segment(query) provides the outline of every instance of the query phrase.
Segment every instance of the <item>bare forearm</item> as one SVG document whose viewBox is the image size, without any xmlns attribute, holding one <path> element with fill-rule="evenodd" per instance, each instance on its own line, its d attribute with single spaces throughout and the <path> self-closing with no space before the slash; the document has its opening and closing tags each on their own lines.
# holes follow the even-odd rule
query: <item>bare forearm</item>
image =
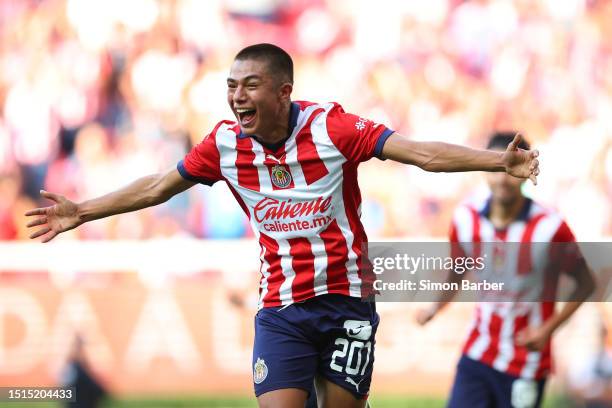
<svg viewBox="0 0 612 408">
<path fill-rule="evenodd" d="M 489 171 L 505 171 L 505 167 L 502 161 L 502 153 L 500 152 L 485 150 L 479 150 L 457 145 L 440 142 L 423 142 L 422 147 L 422 154 L 419 155 L 417 165 L 426 171 L 437 172 Z"/>
<path fill-rule="evenodd" d="M 436 313 L 445 308 L 448 304 L 452 302 L 455 297 L 457 296 L 457 292 L 453 290 L 444 290 L 439 294 L 438 298 L 432 305 L 432 312 Z M 458 284 L 461 280 L 462 275 L 459 274 L 453 271 L 449 271 L 446 282 L 451 284 L 455 283 Z M 451 287 L 453 286 L 449 285 Z"/>
<path fill-rule="evenodd" d="M 79 218 L 82 222 L 86 222 L 114 215 L 138 210 L 164 202 L 169 198 L 158 193 L 158 189 L 160 181 L 159 175 L 150 175 L 139 179 L 135 181 L 123 188 L 100 197 L 85 201 L 78 205 L 78 214 Z"/>
<path fill-rule="evenodd" d="M 546 321 L 546 326 L 551 333 L 553 332 L 573 315 L 583 302 L 587 300 L 595 290 L 595 283 L 590 270 L 586 269 L 581 275 L 576 287 L 570 296 L 571 301 L 565 303 L 561 310 Z"/>
</svg>

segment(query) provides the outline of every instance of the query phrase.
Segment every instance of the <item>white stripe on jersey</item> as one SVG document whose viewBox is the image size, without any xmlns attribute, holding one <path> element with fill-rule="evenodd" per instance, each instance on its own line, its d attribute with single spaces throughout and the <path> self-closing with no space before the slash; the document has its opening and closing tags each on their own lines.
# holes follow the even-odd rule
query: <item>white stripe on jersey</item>
<svg viewBox="0 0 612 408">
<path fill-rule="evenodd" d="M 282 305 L 293 303 L 292 290 L 292 284 L 296 275 L 292 265 L 293 257 L 290 256 L 290 245 L 288 241 L 284 239 L 278 239 L 275 241 L 279 244 L 278 255 L 280 258 L 281 270 L 285 278 L 279 288 L 279 295 Z"/>
<path fill-rule="evenodd" d="M 296 136 L 296 132 L 294 131 L 290 138 L 286 141 L 285 146 L 286 157 L 285 161 L 290 169 L 295 185 L 306 185 L 306 181 L 301 167 L 297 159 L 297 151 Z"/>
<path fill-rule="evenodd" d="M 253 143 L 252 150 L 255 155 L 255 157 L 253 161 L 253 165 L 257 168 L 260 188 L 261 191 L 269 191 L 273 189 L 271 181 L 270 176 L 264 163 L 266 156 L 262 146 L 257 143 Z"/>
<path fill-rule="evenodd" d="M 554 214 L 550 214 L 541 219 L 536 226 L 534 230 L 532 238 L 532 242 L 540 242 L 549 243 L 559 229 L 563 221 L 558 215 Z"/>
<path fill-rule="evenodd" d="M 526 362 L 521 372 L 521 378 L 531 379 L 535 378 L 536 373 L 539 367 L 542 356 L 540 352 L 528 352 L 526 358 Z M 541 327 L 542 323 L 542 317 L 540 304 L 534 304 L 529 315 L 529 326 L 533 328 Z"/>
<path fill-rule="evenodd" d="M 477 305 L 480 310 L 480 314 L 481 318 L 478 327 L 479 336 L 474 342 L 471 348 L 467 352 L 467 356 L 475 360 L 480 360 L 490 343 L 489 326 L 493 311 L 493 307 L 483 307 L 491 305 L 487 303 Z"/>
<path fill-rule="evenodd" d="M 468 207 L 464 206 L 459 206 L 455 211 L 453 217 L 453 222 L 454 222 L 458 237 L 458 241 L 462 243 L 471 243 L 473 239 L 473 225 L 472 212 Z M 471 245 L 470 248 L 464 247 L 464 251 L 468 254 L 472 254 Z"/>
<path fill-rule="evenodd" d="M 499 371 L 505 372 L 508 369 L 509 363 L 513 360 L 515 347 L 514 348 L 513 334 L 515 326 L 515 320 L 517 316 L 516 309 L 509 307 L 505 314 L 502 317 L 502 326 L 500 330 L 500 337 L 498 353 L 493 362 L 493 367 Z"/>
<path fill-rule="evenodd" d="M 216 145 L 219 152 L 221 174 L 228 180 L 237 180 L 238 176 L 238 172 L 235 165 L 237 157 L 236 142 L 236 135 L 226 123 L 218 127 L 216 135 Z M 230 183 L 233 185 L 238 183 Z"/>
<path fill-rule="evenodd" d="M 483 220 L 481 217 L 480 222 L 480 234 L 481 242 L 494 242 L 495 240 L 495 229 L 492 223 L 487 220 Z"/>
<path fill-rule="evenodd" d="M 320 237 L 316 236 L 317 237 L 309 237 L 308 239 L 311 245 L 311 250 L 314 257 L 314 289 L 315 295 L 318 295 L 328 293 L 327 282 L 327 268 L 328 262 L 324 242 Z"/>
<path fill-rule="evenodd" d="M 268 292 L 268 279 L 270 275 L 269 269 L 270 265 L 266 260 L 265 257 L 267 254 L 267 250 L 264 245 L 261 245 L 261 249 L 260 260 L 261 261 L 260 272 L 262 276 L 260 283 L 261 293 L 259 297 L 259 304 L 263 304 L 263 301 Z M 256 238 L 259 240 L 259 237 Z"/>
</svg>

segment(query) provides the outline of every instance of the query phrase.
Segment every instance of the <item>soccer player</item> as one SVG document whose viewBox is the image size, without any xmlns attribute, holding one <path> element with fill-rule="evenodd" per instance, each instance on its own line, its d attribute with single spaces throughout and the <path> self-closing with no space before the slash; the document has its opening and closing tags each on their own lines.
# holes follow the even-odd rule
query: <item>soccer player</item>
<svg viewBox="0 0 612 408">
<path fill-rule="evenodd" d="M 527 286 L 527 288 L 554 286 L 556 276 L 546 274 L 539 287 L 532 277 L 540 271 L 566 272 L 578 283 L 571 297 L 573 301 L 567 303 L 556 313 L 552 295 L 537 296 L 535 302 L 528 302 L 501 300 L 482 301 L 477 304 L 476 315 L 458 365 L 448 407 L 453 408 L 468 407 L 472 408 L 499 407 L 532 408 L 540 406 L 545 382 L 551 368 L 551 338 L 556 329 L 572 315 L 580 305 L 594 290 L 593 278 L 576 246 L 574 236 L 568 226 L 556 212 L 544 208 L 522 194 L 521 187 L 524 180 L 499 173 L 490 173 L 487 177 L 491 193 L 487 200 L 462 205 L 455 211 L 450 232 L 451 250 L 454 256 L 478 256 L 479 247 L 482 254 L 487 243 L 498 243 L 493 257 L 485 261 L 496 266 L 504 275 L 500 279 L 506 282 Z M 452 300 L 454 292 L 441 293 L 440 301 L 416 313 L 417 322 L 424 325 Z M 488 144 L 488 149 L 501 151 L 515 139 L 514 134 L 501 132 L 493 134 Z M 550 257 L 541 262 L 532 259 L 532 254 L 541 247 L 564 258 L 558 263 Z M 519 149 L 529 150 L 527 142 L 523 140 L 518 144 Z M 450 272 L 451 280 L 458 280 L 460 275 Z M 570 245 L 551 245 L 547 243 L 574 243 Z M 536 243 L 532 253 L 531 243 Z M 514 254 L 516 258 L 506 262 Z M 560 248 L 565 254 L 558 254 Z M 510 242 L 520 243 L 513 246 Z"/>
<path fill-rule="evenodd" d="M 227 101 L 237 120 L 220 122 L 171 170 L 142 178 L 115 192 L 77 204 L 59 195 L 43 191 L 41 195 L 55 202 L 53 206 L 31 210 L 25 215 L 37 217 L 27 225 L 39 228 L 30 236 L 48 242 L 58 234 L 88 221 L 156 205 L 199 183 L 210 185 L 220 180 L 226 183 L 245 212 L 261 247 L 261 270 L 259 310 L 255 318 L 255 334 L 253 358 L 253 376 L 255 392 L 261 407 L 303 407 L 316 375 L 319 404 L 332 407 L 364 407 L 368 395 L 373 367 L 375 336 L 379 320 L 373 302 L 361 302 L 368 294 L 368 275 L 360 253 L 367 239 L 360 217 L 361 198 L 357 178 L 357 165 L 373 157 L 415 165 L 433 172 L 478 171 L 506 172 L 516 177 L 531 178 L 534 183 L 539 172 L 537 152 L 518 149 L 519 136 L 509 143 L 505 152 L 478 150 L 444 143 L 411 141 L 382 125 L 346 112 L 337 103 L 317 103 L 291 100 L 293 85 L 293 62 L 285 50 L 270 44 L 256 44 L 241 50 L 234 59 L 227 81 Z"/>
</svg>

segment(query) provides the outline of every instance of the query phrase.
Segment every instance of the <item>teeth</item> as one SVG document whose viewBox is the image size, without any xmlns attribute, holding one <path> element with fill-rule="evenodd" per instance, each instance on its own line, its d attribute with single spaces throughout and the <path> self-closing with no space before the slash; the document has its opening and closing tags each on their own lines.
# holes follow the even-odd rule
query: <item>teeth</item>
<svg viewBox="0 0 612 408">
<path fill-rule="evenodd" d="M 249 111 L 253 111 L 255 109 L 241 108 L 237 108 L 236 111 L 238 113 L 244 113 Z"/>
</svg>

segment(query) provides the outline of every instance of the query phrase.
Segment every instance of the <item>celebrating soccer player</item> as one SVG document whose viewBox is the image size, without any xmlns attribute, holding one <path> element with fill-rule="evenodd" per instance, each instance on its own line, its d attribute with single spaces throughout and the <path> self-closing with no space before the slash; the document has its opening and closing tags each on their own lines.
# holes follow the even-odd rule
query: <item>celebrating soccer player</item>
<svg viewBox="0 0 612 408">
<path fill-rule="evenodd" d="M 374 157 L 415 165 L 433 172 L 478 171 L 505 172 L 516 177 L 536 179 L 539 172 L 536 151 L 519 150 L 520 136 L 512 140 L 505 152 L 477 150 L 444 143 L 411 141 L 382 125 L 346 112 L 336 103 L 317 103 L 291 100 L 293 85 L 293 62 L 285 51 L 271 44 L 257 44 L 244 49 L 235 56 L 227 82 L 227 100 L 237 121 L 221 121 L 171 170 L 139 179 L 124 188 L 101 197 L 76 204 L 57 194 L 42 192 L 43 196 L 54 201 L 55 205 L 30 211 L 25 215 L 37 217 L 27 225 L 38 228 L 30 238 L 42 237 L 44 242 L 85 222 L 159 204 L 198 183 L 210 185 L 220 180 L 226 183 L 245 212 L 261 247 L 261 270 L 259 310 L 255 318 L 255 336 L 252 366 L 255 392 L 261 407 L 303 407 L 316 375 L 319 404 L 331 407 L 364 407 L 369 392 L 374 360 L 375 333 L 379 322 L 374 303 L 360 301 L 367 296 L 368 280 L 361 254 L 367 239 L 360 217 L 361 196 L 357 182 L 357 168 L 360 163 Z"/>
<path fill-rule="evenodd" d="M 574 236 L 566 223 L 553 211 L 544 208 L 522 194 L 521 187 L 523 180 L 500 173 L 487 175 L 491 194 L 484 202 L 470 203 L 459 207 L 454 214 L 450 236 L 452 256 L 480 256 L 476 252 L 491 248 L 493 256 L 487 258 L 487 269 L 512 288 L 513 298 L 498 298 L 494 296 L 478 303 L 475 318 L 458 365 L 448 408 L 540 407 L 545 382 L 551 368 L 551 338 L 556 329 L 573 314 L 580 305 L 594 290 L 593 278 L 575 242 Z M 570 275 L 577 284 L 569 302 L 559 311 L 555 312 L 554 299 L 558 275 L 561 271 Z M 418 323 L 425 324 L 452 299 L 454 292 L 442 293 L 440 301 L 428 308 L 419 310 L 416 317 Z M 513 133 L 496 133 L 490 139 L 488 149 L 503 151 L 515 137 Z M 529 150 L 527 142 L 523 140 L 516 145 L 520 149 Z M 535 292 L 539 292 L 527 303 L 523 298 Z M 459 279 L 456 273 L 450 272 L 451 279 Z M 541 253 L 548 254 L 534 260 Z"/>
</svg>

